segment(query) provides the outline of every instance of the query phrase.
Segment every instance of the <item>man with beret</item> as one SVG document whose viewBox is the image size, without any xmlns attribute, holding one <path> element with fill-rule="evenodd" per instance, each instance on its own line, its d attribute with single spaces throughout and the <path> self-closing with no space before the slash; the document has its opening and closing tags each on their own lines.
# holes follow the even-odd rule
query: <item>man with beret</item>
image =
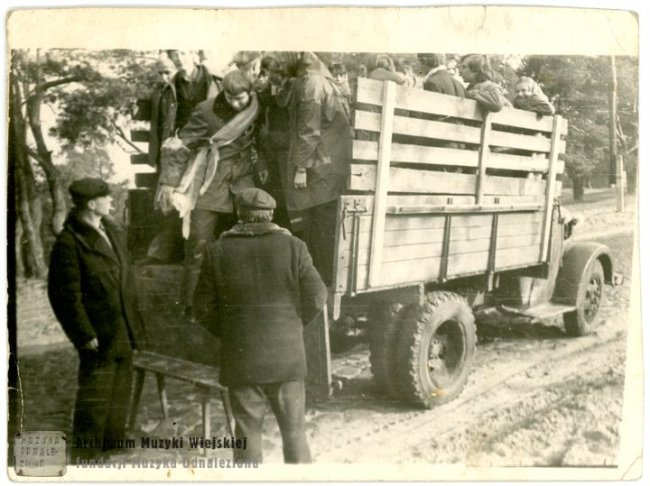
<svg viewBox="0 0 650 486">
<path fill-rule="evenodd" d="M 235 462 L 262 461 L 262 425 L 268 401 L 277 420 L 282 436 L 285 463 L 309 463 L 311 457 L 305 434 L 305 396 L 306 356 L 303 339 L 303 326 L 315 318 L 325 305 L 327 297 L 326 288 L 313 264 L 305 243 L 271 221 L 276 204 L 274 199 L 261 189 L 249 188 L 239 193 L 236 200 L 239 223 L 207 247 L 195 298 L 197 317 L 221 342 L 221 359 L 220 382 L 229 388 L 229 394 L 236 425 L 235 435 L 239 439 L 247 439 L 245 449 L 233 449 Z"/>
<path fill-rule="evenodd" d="M 69 189 L 74 206 L 69 214 L 62 232 L 58 235 L 51 254 L 48 287 L 49 300 L 56 316 L 79 355 L 78 389 L 74 411 L 72 453 L 73 459 L 94 456 L 100 451 L 122 447 L 130 399 L 133 349 L 142 346 L 146 340 L 143 324 L 137 307 L 134 280 L 129 267 L 125 235 L 109 218 L 112 200 L 107 183 L 101 179 L 85 178 L 73 182 Z"/>
</svg>

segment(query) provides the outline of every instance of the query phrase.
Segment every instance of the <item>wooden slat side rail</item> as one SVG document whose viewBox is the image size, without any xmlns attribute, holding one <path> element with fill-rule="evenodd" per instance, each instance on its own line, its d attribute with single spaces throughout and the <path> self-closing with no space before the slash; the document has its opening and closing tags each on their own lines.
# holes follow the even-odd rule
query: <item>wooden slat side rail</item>
<svg viewBox="0 0 650 486">
<path fill-rule="evenodd" d="M 393 134 L 479 145 L 481 141 L 481 128 L 466 126 L 453 123 L 426 120 L 401 116 L 395 116 Z M 551 142 L 549 138 L 543 136 L 525 135 L 494 130 L 494 136 L 490 143 L 494 146 L 500 146 L 511 149 L 545 153 L 550 152 Z M 354 128 L 360 130 L 379 132 L 381 128 L 381 114 L 367 111 L 357 111 L 355 115 Z M 558 148 L 559 152 L 564 152 L 564 143 L 560 141 Z"/>
<path fill-rule="evenodd" d="M 408 262 L 409 260 L 442 256 L 443 230 L 439 230 L 440 236 L 433 241 L 418 243 L 408 245 L 386 246 L 383 263 L 396 262 Z M 460 255 L 482 251 L 488 251 L 490 244 L 490 235 L 486 229 L 487 237 L 468 240 L 459 237 L 465 232 L 455 231 L 450 232 L 450 239 L 449 256 Z M 497 238 L 497 249 L 513 249 L 538 245 L 542 234 L 539 232 L 521 235 L 505 235 Z M 365 266 L 370 262 L 369 252 L 367 248 L 359 251 L 358 263 Z M 348 267 L 349 260 L 346 254 L 344 268 Z"/>
<path fill-rule="evenodd" d="M 453 194 L 475 195 L 476 185 L 476 176 L 469 174 L 461 174 L 436 171 L 426 171 L 414 169 L 390 167 L 389 192 L 398 193 L 443 194 Z M 545 181 L 523 178 L 492 176 L 487 175 L 484 179 L 484 185 L 483 194 L 488 195 L 519 196 L 539 196 L 545 194 L 546 185 Z M 376 166 L 363 164 L 351 164 L 351 173 L 348 183 L 348 189 L 352 191 L 374 191 L 376 182 Z"/>
<path fill-rule="evenodd" d="M 396 91 L 396 108 L 403 110 L 415 111 L 470 120 L 480 121 L 482 116 L 477 105 L 474 101 L 422 90 L 398 87 Z M 381 106 L 383 99 L 383 82 L 358 77 L 356 99 L 358 103 Z"/>
<path fill-rule="evenodd" d="M 427 165 L 465 167 L 475 169 L 478 165 L 478 152 L 474 150 L 468 150 L 440 147 L 431 147 L 407 144 L 393 143 L 391 150 L 391 162 Z M 532 157 L 492 152 L 488 159 L 486 168 L 526 172 L 546 173 L 548 169 L 548 160 L 544 157 Z M 376 162 L 378 158 L 378 142 L 371 141 L 353 140 L 353 159 L 360 161 L 371 161 Z M 562 173 L 564 169 L 564 162 L 560 160 L 558 164 L 558 173 Z"/>
<path fill-rule="evenodd" d="M 547 261 L 548 252 L 554 201 L 556 196 L 556 188 L 557 183 L 556 179 L 558 158 L 559 154 L 559 148 L 561 144 L 561 132 L 559 130 L 562 118 L 558 115 L 554 115 L 554 128 L 551 151 L 549 159 L 549 164 L 548 181 L 546 193 L 545 212 L 545 216 L 542 229 L 544 236 L 541 243 L 540 254 L 540 261 Z"/>
<path fill-rule="evenodd" d="M 387 207 L 432 206 L 446 206 L 452 208 L 455 206 L 466 206 L 474 204 L 474 196 L 452 195 L 419 195 L 415 194 L 409 195 L 401 195 L 389 194 L 387 201 Z M 543 204 L 545 200 L 544 195 L 540 196 L 494 196 L 486 200 L 486 204 L 502 205 L 507 206 L 523 204 L 523 205 L 534 204 Z M 341 196 L 341 211 L 345 208 L 354 208 L 355 202 L 359 206 L 364 207 L 364 215 L 369 215 L 373 213 L 374 197 L 371 193 L 370 195 L 347 195 Z"/>
<path fill-rule="evenodd" d="M 369 281 L 371 287 L 375 284 L 381 271 L 382 256 L 386 201 L 388 196 L 391 156 L 396 84 L 385 80 L 384 87 L 381 120 L 377 170 L 376 172 L 374 210 L 373 217 L 371 253 L 369 272 Z"/>
<path fill-rule="evenodd" d="M 367 265 L 359 265 L 358 270 L 356 292 L 360 293 L 381 288 L 392 288 L 411 284 L 435 282 L 439 281 L 440 270 L 442 262 L 442 257 L 427 257 L 394 262 L 384 262 L 383 270 L 377 287 L 369 287 L 367 283 Z M 489 260 L 489 250 L 457 255 L 450 255 L 447 260 L 447 279 L 483 274 L 487 271 Z M 519 248 L 515 251 L 509 248 L 496 251 L 495 260 L 495 272 L 531 266 L 539 264 L 538 257 L 540 247 L 536 245 Z M 346 291 L 345 287 L 340 291 Z"/>
<path fill-rule="evenodd" d="M 483 117 L 475 101 L 412 88 L 398 86 L 396 92 L 396 109 L 405 110 L 476 121 L 481 121 Z M 553 130 L 553 117 L 544 117 L 538 120 L 536 113 L 510 108 L 506 108 L 495 114 L 493 123 L 502 125 L 549 133 Z M 381 82 L 363 78 L 359 78 L 356 99 L 358 103 L 381 106 L 383 98 L 383 88 Z M 567 126 L 560 126 L 561 134 L 566 134 Z"/>
<path fill-rule="evenodd" d="M 149 142 L 149 130 L 136 129 L 132 129 L 131 131 L 130 129 L 130 140 L 133 142 Z"/>
<path fill-rule="evenodd" d="M 139 154 L 134 154 L 130 156 L 130 163 L 133 165 L 149 165 L 149 157 L 147 153 L 137 153 Z"/>
<path fill-rule="evenodd" d="M 542 204 L 523 204 L 521 205 L 500 206 L 498 205 L 478 205 L 456 206 L 387 206 L 386 211 L 387 214 L 435 214 L 474 213 L 497 213 L 515 211 L 537 211 L 543 208 Z"/>
<path fill-rule="evenodd" d="M 428 262 L 434 265 L 434 270 L 430 269 L 429 281 L 438 281 L 441 269 L 439 260 L 430 260 L 442 256 L 446 219 L 443 213 L 436 215 L 411 215 L 387 216 L 383 250 L 382 273 L 378 282 L 380 286 L 406 284 L 409 280 L 393 280 L 385 273 L 399 271 L 395 265 L 404 265 L 416 272 L 425 271 L 419 268 L 413 269 L 412 261 Z M 485 252 L 486 263 L 493 231 L 491 214 L 460 214 L 453 217 L 451 230 L 449 234 L 449 256 L 453 261 L 447 272 L 448 279 L 459 275 L 454 272 L 464 268 L 460 256 L 465 255 L 475 259 L 474 253 Z M 531 264 L 538 264 L 538 254 L 531 258 L 529 248 L 533 246 L 539 248 L 541 237 L 540 225 L 544 215 L 541 211 L 500 213 L 495 257 L 496 271 L 506 264 L 496 260 L 502 251 L 524 248 L 526 252 L 525 260 Z M 351 268 L 352 260 L 351 235 L 352 227 L 349 213 L 342 227 L 348 234 L 340 239 L 349 245 L 339 248 L 336 292 L 346 292 L 350 287 L 349 277 L 354 277 L 356 283 L 355 291 L 364 291 L 369 289 L 367 277 L 370 249 L 370 229 L 372 220 L 371 215 L 361 215 L 357 243 L 358 250 L 354 274 Z M 517 265 L 523 265 L 518 259 Z"/>
</svg>

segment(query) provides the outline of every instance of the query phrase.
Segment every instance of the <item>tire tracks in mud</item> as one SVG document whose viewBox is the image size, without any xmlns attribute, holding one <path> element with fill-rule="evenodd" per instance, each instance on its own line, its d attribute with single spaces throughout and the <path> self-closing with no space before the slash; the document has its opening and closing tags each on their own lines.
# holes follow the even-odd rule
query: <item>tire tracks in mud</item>
<svg viewBox="0 0 650 486">
<path fill-rule="evenodd" d="M 533 360 L 517 366 L 519 352 L 491 367 L 493 360 L 488 360 L 473 371 L 470 380 L 462 394 L 451 403 L 426 411 L 399 412 L 386 416 L 369 417 L 374 423 L 371 429 L 363 427 L 360 434 L 352 422 L 343 430 L 331 446 L 314 457 L 319 462 L 381 462 L 387 460 L 391 462 L 407 462 L 418 461 L 417 454 L 413 454 L 414 448 L 431 441 L 441 445 L 460 432 L 479 428 L 483 417 L 488 414 L 508 408 L 515 408 L 532 401 L 529 412 L 524 413 L 522 420 L 554 405 L 550 402 L 563 400 L 562 394 L 548 394 L 547 390 L 562 385 L 564 381 L 570 381 L 597 363 L 601 355 L 619 355 L 625 358 L 625 330 L 617 329 L 602 333 L 606 336 L 594 335 L 579 339 L 546 340 L 565 342 L 565 349 L 550 357 L 548 347 L 540 345 L 534 352 L 539 355 Z M 455 444 L 452 450 L 445 451 L 444 455 L 452 462 L 464 462 L 467 450 Z M 603 353 L 618 346 L 623 348 L 619 353 Z M 482 353 L 495 353 L 488 347 Z M 540 395 L 538 403 L 530 398 Z"/>
</svg>

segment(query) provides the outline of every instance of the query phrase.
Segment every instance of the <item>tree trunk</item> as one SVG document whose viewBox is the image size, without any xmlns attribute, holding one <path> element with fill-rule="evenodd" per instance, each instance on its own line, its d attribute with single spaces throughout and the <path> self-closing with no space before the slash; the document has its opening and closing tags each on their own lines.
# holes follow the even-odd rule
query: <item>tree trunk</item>
<svg viewBox="0 0 650 486">
<path fill-rule="evenodd" d="M 24 233 L 22 229 L 22 225 L 20 219 L 16 217 L 15 222 L 14 249 L 15 267 L 15 278 L 24 278 L 26 275 L 24 260 L 23 243 L 22 245 Z M 20 204 L 19 203 L 16 197 L 16 205 Z"/>
<path fill-rule="evenodd" d="M 23 255 L 25 277 L 45 278 L 47 271 L 47 266 L 45 265 L 43 247 L 40 232 L 41 202 L 35 187 L 32 170 L 27 156 L 26 127 L 21 108 L 21 97 L 19 85 L 12 72 L 10 99 L 9 162 L 10 172 L 13 168 L 17 204 L 16 213 L 16 219 L 20 219 L 23 237 L 19 243 L 24 251 Z"/>
<path fill-rule="evenodd" d="M 40 116 L 40 112 L 42 100 L 40 92 L 36 92 L 29 97 L 27 101 L 27 113 L 30 127 L 37 149 L 37 153 L 34 158 L 43 170 L 47 181 L 52 202 L 52 215 L 50 223 L 52 231 L 56 236 L 63 228 L 67 212 L 66 202 L 62 185 L 59 179 L 58 173 L 52 161 L 51 151 L 47 148 L 42 131 Z"/>
<path fill-rule="evenodd" d="M 573 199 L 577 201 L 582 201 L 584 196 L 584 180 L 583 176 L 573 176 L 572 179 Z"/>
</svg>

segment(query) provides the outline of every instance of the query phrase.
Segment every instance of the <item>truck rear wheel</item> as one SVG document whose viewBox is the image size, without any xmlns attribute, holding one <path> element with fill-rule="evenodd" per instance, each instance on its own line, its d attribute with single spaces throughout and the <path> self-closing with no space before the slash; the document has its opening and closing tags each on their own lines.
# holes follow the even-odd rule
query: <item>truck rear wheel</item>
<svg viewBox="0 0 650 486">
<path fill-rule="evenodd" d="M 396 355 L 396 344 L 402 315 L 403 305 L 399 303 L 377 303 L 370 309 L 369 316 L 371 326 L 370 333 L 370 357 L 371 371 L 378 388 L 396 399 L 396 388 L 392 386 Z"/>
<path fill-rule="evenodd" d="M 408 307 L 399 332 L 395 376 L 395 383 L 402 398 L 428 408 L 451 401 L 459 395 L 467 380 L 474 358 L 476 343 L 476 334 L 473 313 L 468 303 L 463 297 L 451 292 L 436 291 L 428 294 L 423 305 Z"/>
<path fill-rule="evenodd" d="M 586 335 L 591 332 L 599 314 L 603 296 L 604 286 L 604 273 L 602 265 L 599 260 L 594 260 L 585 271 L 580 281 L 578 291 L 576 302 L 576 310 L 572 312 L 566 313 L 563 317 L 565 329 L 568 335 L 577 337 Z"/>
</svg>

